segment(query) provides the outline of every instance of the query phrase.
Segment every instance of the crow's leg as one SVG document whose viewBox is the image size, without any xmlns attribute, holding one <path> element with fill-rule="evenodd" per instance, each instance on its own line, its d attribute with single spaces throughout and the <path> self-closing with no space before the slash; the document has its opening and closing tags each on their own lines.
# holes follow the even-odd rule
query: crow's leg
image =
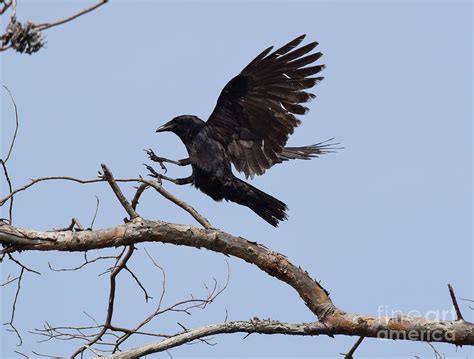
<svg viewBox="0 0 474 359">
<path fill-rule="evenodd" d="M 173 160 L 157 156 L 152 149 L 147 149 L 149 150 L 145 150 L 145 151 L 148 155 L 150 159 L 151 160 L 160 164 L 161 169 L 165 171 L 166 174 L 167 170 L 167 169 L 164 163 L 171 163 L 180 166 L 185 166 L 190 164 L 190 159 L 188 158 L 183 159 L 179 160 Z"/>
<path fill-rule="evenodd" d="M 192 183 L 194 179 L 193 175 L 183 178 L 175 178 L 177 179 L 171 178 L 156 172 L 151 166 L 144 164 L 146 168 L 150 171 L 150 176 L 156 178 L 161 184 L 163 179 L 174 183 L 178 185 L 183 185 Z"/>
</svg>

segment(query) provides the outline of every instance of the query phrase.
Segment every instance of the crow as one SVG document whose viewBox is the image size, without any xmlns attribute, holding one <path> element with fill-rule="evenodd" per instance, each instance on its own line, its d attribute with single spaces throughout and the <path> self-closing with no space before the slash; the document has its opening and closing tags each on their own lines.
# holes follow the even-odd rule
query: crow
<svg viewBox="0 0 474 359">
<path fill-rule="evenodd" d="M 319 43 L 314 42 L 298 47 L 306 35 L 302 35 L 271 53 L 273 47 L 266 48 L 235 77 L 228 82 L 220 94 L 215 108 L 206 122 L 194 115 L 182 115 L 175 118 L 158 128 L 156 132 L 170 131 L 176 134 L 184 144 L 188 152 L 189 158 L 176 161 L 157 156 L 151 149 L 146 150 L 150 160 L 159 163 L 162 169 L 166 171 L 165 162 L 181 166 L 192 165 L 192 173 L 189 177 L 174 179 L 156 172 L 151 166 L 145 165 L 152 176 L 160 180 L 167 180 L 179 185 L 192 184 L 216 201 L 227 200 L 248 207 L 271 225 L 277 227 L 280 221 L 287 219 L 285 203 L 267 194 L 235 176 L 231 168 L 232 163 L 236 170 L 245 174 L 246 178 L 264 174 L 266 170 L 278 163 L 293 159 L 309 159 L 334 150 L 333 144 L 325 141 L 313 145 L 300 147 L 285 147 L 289 136 L 301 122 L 294 116 L 308 113 L 308 108 L 300 105 L 315 98 L 313 94 L 303 91 L 312 87 L 324 77 L 310 77 L 324 69 L 324 65 L 306 66 L 314 63 L 322 56 L 321 52 L 309 54 Z"/>
</svg>

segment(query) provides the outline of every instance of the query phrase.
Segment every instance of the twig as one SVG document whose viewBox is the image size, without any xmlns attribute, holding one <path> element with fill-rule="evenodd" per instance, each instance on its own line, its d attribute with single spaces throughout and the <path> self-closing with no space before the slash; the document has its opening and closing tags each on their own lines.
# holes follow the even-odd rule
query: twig
<svg viewBox="0 0 474 359">
<path fill-rule="evenodd" d="M 132 220 L 135 218 L 140 217 L 125 197 L 117 184 L 114 179 L 113 175 L 105 164 L 101 164 L 101 165 L 104 175 L 105 178 L 111 187 L 116 196 Z"/>
<path fill-rule="evenodd" d="M 66 176 L 51 176 L 35 179 L 31 179 L 31 182 L 10 192 L 10 194 L 0 200 L 0 206 L 1 206 L 12 197 L 18 193 L 24 191 L 35 184 L 40 182 L 54 180 L 64 180 L 76 182 L 82 184 L 102 182 L 107 181 L 102 178 L 93 179 L 89 180 L 83 180 L 72 177 Z M 121 180 L 121 182 L 136 182 L 136 179 L 132 179 L 130 180 Z"/>
<path fill-rule="evenodd" d="M 15 143 L 17 136 L 19 125 L 19 121 L 18 110 L 17 105 L 11 92 L 7 86 L 3 85 L 2 84 L 3 87 L 8 93 L 13 105 L 15 113 L 15 129 L 9 149 L 9 150 L 5 159 L 4 158 L 4 163 L 7 163 L 9 159 Z"/>
<path fill-rule="evenodd" d="M 88 350 L 92 351 L 95 355 L 99 357 L 101 356 L 99 352 L 92 347 L 86 344 L 87 345 L 85 345 Z"/>
<path fill-rule="evenodd" d="M 72 226 L 71 230 L 74 229 L 74 226 L 78 227 L 77 228 L 77 230 L 82 231 L 84 230 L 84 228 L 82 224 L 80 222 L 76 217 L 73 217 L 72 220 Z"/>
<path fill-rule="evenodd" d="M 462 314 L 457 301 L 453 288 L 450 283 L 449 285 L 448 283 L 448 287 L 452 302 L 456 312 L 457 317 L 457 321 L 458 320 L 464 321 Z"/>
<path fill-rule="evenodd" d="M 97 216 L 100 203 L 99 197 L 97 195 L 95 196 L 96 200 L 96 206 L 94 215 L 91 222 L 90 227 L 89 225 L 90 230 L 92 230 Z"/>
<path fill-rule="evenodd" d="M 137 276 L 126 266 L 123 268 L 130 274 L 137 284 L 141 289 L 144 293 L 145 297 L 145 301 L 148 302 L 149 299 L 153 299 L 153 297 L 149 296 L 147 291 L 146 289 Z"/>
<path fill-rule="evenodd" d="M 14 352 L 28 359 L 29 359 L 31 358 L 27 355 L 16 350 Z"/>
<path fill-rule="evenodd" d="M 157 267 L 161 272 L 163 276 L 162 283 L 162 289 L 160 297 L 158 303 L 156 311 L 136 326 L 133 330 L 124 331 L 125 335 L 118 339 L 112 352 L 113 354 L 118 350 L 120 345 L 130 337 L 131 335 L 139 333 L 139 329 L 141 328 L 153 319 L 157 314 L 156 314 L 161 308 L 162 303 L 166 290 L 166 273 L 162 267 L 157 264 L 153 258 L 145 248 L 145 251 L 148 257 L 155 267 Z"/>
<path fill-rule="evenodd" d="M 11 7 L 12 3 L 12 1 L 10 0 L 7 0 L 3 1 L 3 6 L 1 10 L 0 8 L 0 15 L 3 15 L 7 9 Z"/>
<path fill-rule="evenodd" d="M 18 280 L 19 278 L 20 277 L 15 277 L 11 279 L 10 280 L 10 275 L 5 282 L 0 284 L 0 287 L 3 287 L 8 285 L 13 282 Z"/>
<path fill-rule="evenodd" d="M 77 13 L 73 15 L 57 21 L 49 23 L 45 23 L 39 24 L 35 26 L 37 28 L 41 31 L 47 29 L 66 23 L 75 19 L 94 10 L 107 3 L 109 1 L 107 0 L 100 0 L 99 2 L 94 5 L 90 7 L 80 11 Z"/>
<path fill-rule="evenodd" d="M 353 356 L 355 352 L 360 345 L 364 339 L 365 337 L 362 336 L 358 338 L 358 339 L 354 344 L 348 353 L 344 354 L 341 353 L 341 355 L 344 355 L 344 359 L 353 359 Z"/>
<path fill-rule="evenodd" d="M 81 269 L 87 265 L 101 260 L 112 259 L 117 257 L 114 256 L 101 256 L 95 258 L 91 260 L 85 259 L 85 262 L 80 265 L 76 267 L 70 268 L 53 268 L 50 263 L 51 262 L 48 262 L 48 266 L 50 270 L 57 272 L 66 271 L 76 271 Z"/>
<path fill-rule="evenodd" d="M 84 310 L 83 313 L 95 323 L 98 328 L 100 325 L 96 319 L 86 312 Z"/>
<path fill-rule="evenodd" d="M 191 314 L 190 309 L 204 309 L 216 299 L 227 287 L 230 280 L 230 273 L 229 264 L 226 260 L 227 268 L 227 276 L 226 281 L 223 287 L 219 288 L 216 281 L 214 279 L 214 286 L 211 292 L 208 289 L 206 285 L 205 287 L 208 293 L 206 298 L 202 299 L 193 298 L 177 302 L 164 309 L 161 308 L 163 299 L 165 294 L 166 282 L 166 277 L 165 272 L 162 267 L 158 265 L 145 248 L 146 253 L 154 265 L 161 270 L 163 275 L 162 288 L 162 292 L 156 310 L 152 313 L 140 323 L 130 330 L 117 340 L 113 352 L 114 353 L 118 351 L 120 345 L 128 339 L 132 335 L 141 333 L 139 330 L 144 326 L 150 322 L 156 317 L 165 313 L 172 312 L 185 313 L 189 315 Z M 178 323 L 184 330 L 187 330 L 182 324 Z"/>
<path fill-rule="evenodd" d="M 435 355 L 435 359 L 444 359 L 445 357 L 445 356 L 440 354 L 436 349 L 432 343 L 428 342 L 427 343 L 432 349 L 433 350 Z"/>
<path fill-rule="evenodd" d="M 52 358 L 57 359 L 58 357 L 59 356 L 44 354 L 42 354 L 38 352 L 32 351 L 34 355 L 35 354 L 37 356 L 48 358 Z"/>
<path fill-rule="evenodd" d="M 29 272 L 34 273 L 38 275 L 41 275 L 41 273 L 28 267 L 24 265 L 19 261 L 14 258 L 9 252 L 8 255 L 9 259 L 16 263 L 19 266 L 23 269 Z"/>
<path fill-rule="evenodd" d="M 12 306 L 12 310 L 10 320 L 9 322 L 2 324 L 4 325 L 8 325 L 11 327 L 11 331 L 13 331 L 17 336 L 19 340 L 19 342 L 16 346 L 21 346 L 23 342 L 20 334 L 14 325 L 14 321 L 16 310 L 16 306 L 21 288 L 21 283 L 25 269 L 26 268 L 22 267 L 19 275 L 17 284 L 17 288 Z"/>
<path fill-rule="evenodd" d="M 8 170 L 6 164 L 3 159 L 0 159 L 0 164 L 2 165 L 5 177 L 8 184 L 9 190 L 11 194 L 12 192 L 12 185 L 11 181 L 9 177 Z M 9 223 L 12 224 L 12 220 L 13 200 L 14 200 L 13 196 L 10 196 L 9 199 L 10 199 L 9 210 Z M 3 203 L 0 204 L 1 205 L 3 205 Z"/>
<path fill-rule="evenodd" d="M 16 103 L 12 94 L 8 87 L 2 84 L 3 87 L 8 93 L 13 105 L 15 113 L 15 129 L 7 155 L 4 159 L 0 159 L 0 162 L 3 168 L 4 173 L 6 180 L 8 184 L 10 194 L 12 191 L 12 184 L 9 175 L 8 170 L 6 165 L 9 159 L 11 154 L 17 137 L 19 125 L 19 121 L 18 110 Z M 9 207 L 9 223 L 12 224 L 12 219 L 13 203 L 14 199 L 11 196 Z M 13 2 L 13 6 L 16 11 L 16 3 Z"/>
<path fill-rule="evenodd" d="M 459 298 L 462 300 L 470 302 L 474 302 L 474 300 L 465 298 Z M 474 307 L 469 305 L 467 306 L 472 310 L 474 310 Z"/>
<path fill-rule="evenodd" d="M 18 346 L 21 346 L 23 342 L 21 336 L 19 332 L 14 325 L 14 321 L 16 310 L 16 306 L 20 292 L 21 288 L 21 282 L 23 278 L 24 272 L 26 271 L 40 275 L 38 271 L 32 269 L 24 265 L 19 261 L 14 258 L 9 252 L 8 255 L 9 259 L 15 263 L 21 268 L 20 273 L 18 277 L 4 284 L 5 285 L 12 281 L 17 280 L 17 288 L 12 306 L 12 310 L 11 314 L 10 321 L 3 325 L 10 325 L 12 331 L 16 334 L 19 340 Z"/>
<path fill-rule="evenodd" d="M 137 188 L 137 190 L 132 200 L 131 204 L 133 209 L 136 209 L 137 204 L 138 206 L 140 196 L 141 196 L 146 189 L 150 187 L 148 186 L 150 185 L 143 183 Z"/>
<path fill-rule="evenodd" d="M 53 231 L 73 231 L 75 227 L 77 227 L 76 231 L 82 231 L 85 229 L 77 218 L 73 217 L 69 226 L 62 228 L 57 229 L 53 229 Z"/>
</svg>

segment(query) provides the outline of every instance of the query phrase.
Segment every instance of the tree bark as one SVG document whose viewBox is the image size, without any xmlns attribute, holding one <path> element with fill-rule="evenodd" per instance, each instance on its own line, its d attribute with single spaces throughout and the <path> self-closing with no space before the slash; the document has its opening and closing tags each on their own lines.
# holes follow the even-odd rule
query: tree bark
<svg viewBox="0 0 474 359">
<path fill-rule="evenodd" d="M 115 247 L 146 242 L 158 242 L 206 249 L 239 258 L 258 267 L 270 275 L 286 283 L 295 289 L 308 307 L 325 326 L 327 335 L 349 335 L 393 339 L 443 342 L 458 345 L 474 345 L 474 325 L 461 319 L 453 321 L 440 321 L 408 316 L 390 317 L 377 317 L 346 313 L 336 307 L 332 302 L 326 290 L 304 270 L 290 262 L 284 255 L 275 252 L 261 245 L 216 229 L 200 229 L 194 226 L 147 220 L 137 217 L 131 221 L 113 228 L 91 231 L 57 231 L 45 232 L 19 228 L 4 224 L 0 224 L 0 241 L 7 247 L 4 251 L 14 250 L 61 251 L 82 251 L 110 247 Z"/>
</svg>

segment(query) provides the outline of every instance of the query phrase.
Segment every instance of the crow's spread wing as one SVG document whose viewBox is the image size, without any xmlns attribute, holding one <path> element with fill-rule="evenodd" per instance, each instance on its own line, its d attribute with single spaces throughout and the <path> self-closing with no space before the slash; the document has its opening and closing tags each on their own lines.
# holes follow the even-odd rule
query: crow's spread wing
<svg viewBox="0 0 474 359">
<path fill-rule="evenodd" d="M 274 164 L 282 161 L 281 154 L 289 136 L 300 122 L 294 115 L 304 115 L 309 109 L 301 105 L 316 97 L 312 94 L 304 91 L 319 82 L 324 77 L 311 77 L 323 69 L 325 65 L 307 66 L 318 60 L 322 56 L 321 52 L 309 54 L 317 45 L 316 41 L 298 48 L 305 35 L 302 35 L 272 53 L 273 47 L 269 47 L 261 53 L 235 77 L 225 86 L 218 99 L 216 107 L 206 123 L 209 135 L 219 141 L 226 149 L 229 157 L 238 171 L 243 172 L 246 176 L 261 175 Z"/>
</svg>

